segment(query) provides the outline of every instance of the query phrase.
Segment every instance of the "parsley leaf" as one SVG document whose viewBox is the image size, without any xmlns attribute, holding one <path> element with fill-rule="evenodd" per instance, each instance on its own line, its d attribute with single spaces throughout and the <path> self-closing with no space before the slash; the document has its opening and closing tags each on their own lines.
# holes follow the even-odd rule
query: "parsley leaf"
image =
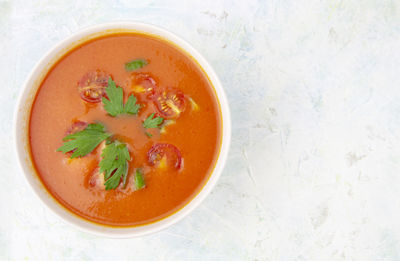
<svg viewBox="0 0 400 261">
<path fill-rule="evenodd" d="M 123 186 L 125 186 L 127 178 L 128 170 L 128 163 L 131 159 L 129 152 L 127 148 L 126 144 L 115 141 L 105 146 L 104 150 L 103 148 L 102 155 L 103 159 L 99 162 L 100 172 L 104 174 L 105 184 L 105 189 L 108 190 L 117 188 L 120 182 L 122 176 L 123 181 Z"/>
<path fill-rule="evenodd" d="M 104 132 L 104 126 L 101 124 L 89 124 L 84 130 L 68 135 L 63 138 L 64 144 L 56 150 L 64 153 L 68 152 L 73 151 L 71 158 L 81 157 L 86 155 L 93 151 L 101 142 L 112 135 Z"/>
<path fill-rule="evenodd" d="M 153 112 L 148 118 L 147 117 L 143 123 L 143 127 L 146 128 L 156 128 L 160 127 L 160 126 L 164 120 L 162 117 L 154 117 L 155 114 Z"/>
<path fill-rule="evenodd" d="M 137 100 L 134 94 L 130 95 L 124 107 L 123 102 L 123 90 L 121 87 L 117 87 L 114 81 L 110 77 L 108 80 L 108 85 L 105 90 L 108 98 L 102 97 L 102 101 L 104 105 L 104 109 L 112 116 L 114 117 L 120 114 L 137 114 L 140 108 L 140 104 L 136 104 Z"/>
<path fill-rule="evenodd" d="M 128 114 L 137 114 L 140 108 L 140 106 L 141 105 L 137 104 L 136 105 L 137 99 L 133 94 L 131 95 L 130 95 L 126 103 L 124 108 L 124 112 Z"/>
<path fill-rule="evenodd" d="M 141 189 L 145 187 L 145 182 L 143 176 L 143 175 L 140 169 L 137 169 L 135 175 L 135 189 L 137 190 Z"/>
<path fill-rule="evenodd" d="M 102 97 L 102 101 L 104 105 L 104 109 L 112 116 L 115 116 L 119 114 L 123 113 L 123 92 L 122 88 L 118 88 L 115 83 L 110 77 L 108 80 L 108 85 L 106 89 L 106 91 L 108 98 Z"/>
<path fill-rule="evenodd" d="M 134 60 L 130 61 L 132 62 L 125 63 L 125 67 L 126 71 L 131 71 L 139 69 L 143 67 L 148 64 L 147 60 L 143 59 L 138 59 Z"/>
</svg>

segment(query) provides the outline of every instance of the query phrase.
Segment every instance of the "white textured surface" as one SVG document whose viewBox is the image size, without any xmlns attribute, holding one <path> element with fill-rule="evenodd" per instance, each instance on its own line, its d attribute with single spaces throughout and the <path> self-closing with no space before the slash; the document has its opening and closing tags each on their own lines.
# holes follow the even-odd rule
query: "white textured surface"
<svg viewBox="0 0 400 261">
<path fill-rule="evenodd" d="M 0 76 L 1 82 L 0 109 L 0 164 L 1 168 L 0 191 L 0 260 L 261 260 L 380 260 L 400 260 L 400 5 L 398 1 L 374 0 L 323 1 L 303 0 L 236 1 L 203 0 L 194 2 L 174 1 L 138 1 L 118 0 L 100 3 L 76 0 L 54 1 L 0 1 Z M 233 119 L 233 141 L 227 165 L 217 186 L 201 206 L 180 223 L 160 233 L 136 239 L 114 240 L 89 235 L 69 227 L 45 209 L 28 188 L 16 164 L 11 136 L 12 114 L 21 85 L 36 62 L 54 44 L 82 27 L 112 20 L 137 20 L 163 26 L 187 40 L 207 58 L 219 75 L 229 98 Z"/>
</svg>

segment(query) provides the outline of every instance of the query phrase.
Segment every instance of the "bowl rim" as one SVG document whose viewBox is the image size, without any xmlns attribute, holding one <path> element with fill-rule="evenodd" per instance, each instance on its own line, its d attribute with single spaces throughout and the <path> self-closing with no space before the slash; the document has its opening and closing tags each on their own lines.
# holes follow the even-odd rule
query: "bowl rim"
<svg viewBox="0 0 400 261">
<path fill-rule="evenodd" d="M 225 92 L 219 79 L 212 67 L 200 53 L 190 44 L 170 31 L 158 26 L 147 23 L 132 21 L 115 21 L 85 27 L 71 34 L 57 43 L 46 53 L 41 58 L 35 65 L 26 79 L 19 93 L 14 113 L 13 130 L 15 145 L 15 151 L 20 169 L 23 173 L 26 181 L 33 192 L 48 209 L 66 223 L 82 231 L 95 235 L 116 238 L 127 238 L 143 236 L 160 231 L 180 221 L 201 204 L 216 184 L 222 172 L 227 159 L 231 138 L 231 120 L 229 106 Z M 34 98 L 40 85 L 36 83 L 42 74 L 46 75 L 48 71 L 65 53 L 74 48 L 72 44 L 79 41 L 86 42 L 85 38 L 95 34 L 106 35 L 109 30 L 122 30 L 150 35 L 171 43 L 189 55 L 197 62 L 209 79 L 213 87 L 219 104 L 221 117 L 221 143 L 218 157 L 208 179 L 200 190 L 184 205 L 164 218 L 142 225 L 130 227 L 120 227 L 106 226 L 88 220 L 70 211 L 55 199 L 47 190 L 36 174 L 28 148 L 28 124 L 30 111 Z M 24 104 L 31 99 L 29 107 Z"/>
</svg>

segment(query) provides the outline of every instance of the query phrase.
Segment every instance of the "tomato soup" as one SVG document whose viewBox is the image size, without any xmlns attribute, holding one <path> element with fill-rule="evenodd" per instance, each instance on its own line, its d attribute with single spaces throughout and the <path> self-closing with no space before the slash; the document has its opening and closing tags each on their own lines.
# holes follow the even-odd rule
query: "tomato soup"
<svg viewBox="0 0 400 261">
<path fill-rule="evenodd" d="M 76 47 L 61 58 L 51 69 L 43 80 L 32 105 L 29 128 L 29 136 L 31 155 L 38 175 L 50 194 L 68 210 L 90 221 L 109 226 L 135 226 L 160 220 L 178 210 L 191 200 L 206 182 L 214 167 L 219 153 L 221 138 L 221 120 L 219 103 L 212 85 L 199 65 L 188 55 L 172 44 L 152 36 L 134 33 L 115 33 L 93 39 Z"/>
</svg>

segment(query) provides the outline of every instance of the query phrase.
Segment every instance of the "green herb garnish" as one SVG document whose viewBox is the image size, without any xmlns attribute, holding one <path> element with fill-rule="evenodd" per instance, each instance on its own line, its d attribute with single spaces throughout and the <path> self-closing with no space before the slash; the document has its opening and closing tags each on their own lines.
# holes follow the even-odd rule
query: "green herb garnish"
<svg viewBox="0 0 400 261">
<path fill-rule="evenodd" d="M 84 130 L 68 135 L 63 138 L 64 144 L 56 150 L 65 153 L 73 151 L 71 158 L 81 157 L 86 155 L 93 151 L 100 143 L 112 135 L 104 132 L 104 126 L 101 124 L 89 124 Z"/>
<path fill-rule="evenodd" d="M 105 184 L 105 189 L 108 190 L 117 188 L 120 183 L 121 177 L 123 180 L 123 186 L 126 187 L 126 182 L 128 171 L 128 163 L 131 159 L 129 152 L 127 148 L 126 144 L 115 141 L 105 146 L 103 150 L 101 156 L 104 158 L 99 162 L 100 172 L 104 174 Z"/>
<path fill-rule="evenodd" d="M 148 64 L 147 60 L 143 59 L 137 59 L 133 60 L 131 62 L 125 63 L 125 67 L 126 71 L 131 71 L 139 69 L 143 67 Z"/>
<path fill-rule="evenodd" d="M 147 117 L 143 123 L 143 127 L 146 128 L 156 128 L 160 127 L 160 126 L 164 120 L 162 117 L 154 117 L 155 115 L 155 113 L 152 113 L 148 118 Z"/>
<path fill-rule="evenodd" d="M 135 189 L 137 190 L 141 189 L 145 187 L 145 183 L 143 175 L 140 169 L 137 169 L 135 175 Z"/>
<path fill-rule="evenodd" d="M 114 117 L 120 114 L 137 114 L 140 108 L 140 104 L 136 104 L 137 100 L 135 96 L 132 93 L 129 97 L 124 107 L 123 100 L 123 90 L 121 87 L 117 87 L 114 81 L 110 77 L 108 81 L 108 85 L 105 90 L 108 98 L 102 97 L 102 101 L 104 105 L 104 109 L 112 116 Z"/>
</svg>

